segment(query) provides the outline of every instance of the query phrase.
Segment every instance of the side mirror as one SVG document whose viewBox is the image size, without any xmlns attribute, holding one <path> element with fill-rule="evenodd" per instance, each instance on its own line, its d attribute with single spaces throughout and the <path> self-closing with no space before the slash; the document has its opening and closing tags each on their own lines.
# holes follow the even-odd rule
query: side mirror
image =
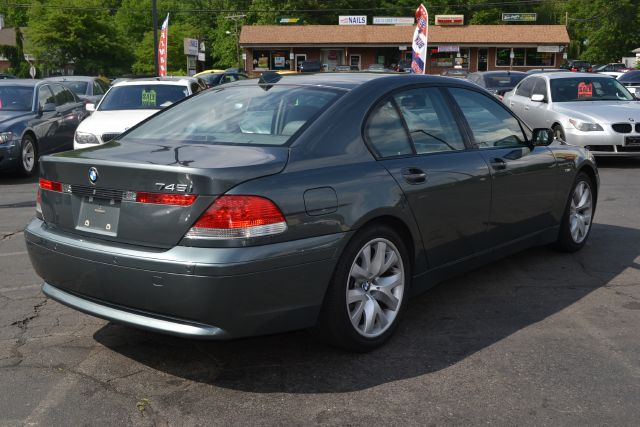
<svg viewBox="0 0 640 427">
<path fill-rule="evenodd" d="M 533 146 L 548 146 L 553 142 L 555 137 L 554 133 L 551 129 L 545 128 L 537 128 L 533 130 L 531 142 Z"/>
<path fill-rule="evenodd" d="M 47 103 L 43 105 L 40 111 L 43 112 L 51 112 L 56 111 L 56 104 L 54 103 Z"/>
<path fill-rule="evenodd" d="M 91 103 L 87 103 L 85 106 L 86 111 L 91 112 L 95 111 L 95 104 Z"/>
<path fill-rule="evenodd" d="M 534 102 L 544 102 L 545 100 L 545 96 L 542 94 L 533 94 L 530 99 Z"/>
</svg>

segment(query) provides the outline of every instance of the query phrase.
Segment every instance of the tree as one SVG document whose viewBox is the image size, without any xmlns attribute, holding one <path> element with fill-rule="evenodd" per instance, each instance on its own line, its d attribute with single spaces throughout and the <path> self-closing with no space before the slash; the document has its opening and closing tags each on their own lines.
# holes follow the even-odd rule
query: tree
<svg viewBox="0 0 640 427">
<path fill-rule="evenodd" d="M 184 54 L 183 41 L 184 38 L 198 38 L 199 30 L 191 24 L 185 23 L 171 23 L 171 17 L 168 34 L 167 65 L 168 74 L 182 75 L 186 75 L 186 58 Z M 135 61 L 132 68 L 134 73 L 147 74 L 155 74 L 153 30 L 145 32 L 141 42 L 137 46 L 134 51 Z"/>
<path fill-rule="evenodd" d="M 74 62 L 77 72 L 93 74 L 105 74 L 128 68 L 132 58 L 126 45 L 117 32 L 112 18 L 102 1 L 96 0 L 50 0 L 46 2 L 34 2 L 29 10 L 29 25 L 27 34 L 30 44 L 30 52 L 34 54 L 39 61 L 52 68 L 62 68 L 67 64 Z"/>
</svg>

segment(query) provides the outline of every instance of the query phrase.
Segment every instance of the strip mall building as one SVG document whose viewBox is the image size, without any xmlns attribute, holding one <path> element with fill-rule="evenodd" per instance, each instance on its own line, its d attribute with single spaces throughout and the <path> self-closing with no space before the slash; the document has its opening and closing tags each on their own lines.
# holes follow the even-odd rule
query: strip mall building
<svg viewBox="0 0 640 427">
<path fill-rule="evenodd" d="M 284 70 L 296 70 L 299 63 L 305 60 L 318 60 L 330 71 L 337 65 L 353 65 L 364 71 L 370 64 L 383 64 L 389 67 L 403 59 L 411 59 L 411 44 L 414 26 L 364 25 L 305 25 L 301 26 L 259 25 L 242 27 L 239 42 L 242 49 L 247 71 Z M 514 70 L 525 71 L 532 68 L 557 67 L 563 63 L 563 55 L 567 50 L 570 40 L 565 25 L 468 25 L 464 26 L 430 26 L 428 46 L 427 73 L 438 74 L 445 69 L 454 67 L 467 69 L 471 72 L 490 70 Z"/>
</svg>

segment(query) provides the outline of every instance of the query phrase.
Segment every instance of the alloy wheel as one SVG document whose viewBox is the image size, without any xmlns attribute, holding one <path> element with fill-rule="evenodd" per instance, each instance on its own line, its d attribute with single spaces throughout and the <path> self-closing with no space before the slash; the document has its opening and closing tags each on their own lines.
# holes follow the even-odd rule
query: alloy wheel
<svg viewBox="0 0 640 427">
<path fill-rule="evenodd" d="M 579 181 L 574 190 L 571 199 L 569 218 L 569 227 L 572 238 L 576 244 L 582 243 L 586 237 L 589 231 L 591 225 L 593 209 L 592 208 L 592 194 L 590 186 L 584 181 Z"/>
<path fill-rule="evenodd" d="M 29 139 L 25 139 L 22 146 L 22 160 L 23 168 L 25 172 L 30 172 L 33 170 L 35 163 L 35 148 L 32 141 Z"/>
<path fill-rule="evenodd" d="M 386 239 L 378 238 L 370 241 L 359 251 L 352 264 L 348 278 L 346 299 L 348 315 L 355 330 L 361 335 L 368 338 L 376 338 L 385 332 L 393 323 L 397 316 L 402 305 L 405 287 L 405 271 L 400 253 L 394 244 Z"/>
</svg>

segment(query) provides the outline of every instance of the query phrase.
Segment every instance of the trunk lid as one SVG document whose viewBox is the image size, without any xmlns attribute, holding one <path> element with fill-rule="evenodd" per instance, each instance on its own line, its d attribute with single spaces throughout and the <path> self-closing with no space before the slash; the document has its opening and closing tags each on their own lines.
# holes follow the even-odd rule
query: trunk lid
<svg viewBox="0 0 640 427">
<path fill-rule="evenodd" d="M 62 193 L 41 190 L 41 202 L 44 219 L 50 225 L 80 235 L 125 243 L 157 247 L 174 247 L 198 218 L 216 198 L 241 182 L 278 173 L 286 166 L 289 150 L 285 147 L 271 147 L 177 144 L 120 143 L 116 141 L 100 146 L 42 157 L 40 165 L 42 178 L 63 183 Z M 144 192 L 174 194 L 191 194 L 199 196 L 192 205 L 184 206 L 136 202 L 132 192 Z M 93 167 L 97 174 L 97 180 L 92 184 L 89 175 Z"/>
</svg>

